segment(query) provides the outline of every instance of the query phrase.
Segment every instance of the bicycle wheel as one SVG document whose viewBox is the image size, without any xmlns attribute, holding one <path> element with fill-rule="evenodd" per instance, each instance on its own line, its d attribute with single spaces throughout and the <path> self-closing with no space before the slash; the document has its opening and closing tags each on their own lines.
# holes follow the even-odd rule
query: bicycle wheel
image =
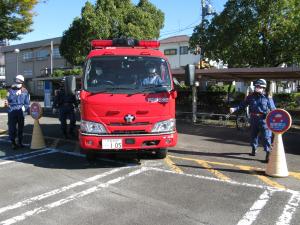
<svg viewBox="0 0 300 225">
<path fill-rule="evenodd" d="M 237 115 L 236 120 L 236 126 L 237 130 L 244 131 L 248 129 L 250 125 L 249 120 L 249 119 L 246 114 L 241 114 L 243 115 Z"/>
</svg>

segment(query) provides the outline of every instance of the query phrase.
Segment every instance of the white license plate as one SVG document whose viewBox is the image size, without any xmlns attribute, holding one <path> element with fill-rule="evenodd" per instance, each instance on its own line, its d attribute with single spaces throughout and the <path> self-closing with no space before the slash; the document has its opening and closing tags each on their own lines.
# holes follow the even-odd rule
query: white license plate
<svg viewBox="0 0 300 225">
<path fill-rule="evenodd" d="M 102 139 L 102 149 L 122 149 L 122 139 Z"/>
</svg>

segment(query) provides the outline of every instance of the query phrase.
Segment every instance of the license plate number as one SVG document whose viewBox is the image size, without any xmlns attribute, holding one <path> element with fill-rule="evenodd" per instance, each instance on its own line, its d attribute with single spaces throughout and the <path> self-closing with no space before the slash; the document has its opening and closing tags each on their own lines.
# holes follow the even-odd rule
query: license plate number
<svg viewBox="0 0 300 225">
<path fill-rule="evenodd" d="M 102 149 L 122 149 L 122 139 L 103 139 L 102 142 Z"/>
</svg>

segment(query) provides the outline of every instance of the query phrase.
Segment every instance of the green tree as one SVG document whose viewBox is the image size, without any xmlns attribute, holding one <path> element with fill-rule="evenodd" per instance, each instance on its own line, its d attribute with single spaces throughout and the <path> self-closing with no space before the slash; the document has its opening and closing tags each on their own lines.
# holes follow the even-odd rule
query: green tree
<svg viewBox="0 0 300 225">
<path fill-rule="evenodd" d="M 278 66 L 283 63 L 290 65 L 300 63 L 300 0 L 284 0 L 280 1 L 274 0 L 229 0 L 225 5 L 223 12 L 213 17 L 211 21 L 205 20 L 198 26 L 195 29 L 190 41 L 191 47 L 200 46 L 204 51 L 205 57 L 217 60 L 221 59 L 228 63 L 229 67 L 267 67 Z"/>
<path fill-rule="evenodd" d="M 25 34 L 31 31 L 30 27 L 32 24 L 32 18 L 34 14 L 32 10 L 34 6 L 38 3 L 38 0 L 0 0 L 0 40 L 6 39 L 13 40 L 20 39 L 19 35 Z"/>
<path fill-rule="evenodd" d="M 60 52 L 71 64 L 76 65 L 82 64 L 90 49 L 90 42 L 94 39 L 112 39 L 118 37 L 130 37 L 140 39 L 154 39 L 159 37 L 160 31 L 164 23 L 164 15 L 162 11 L 157 8 L 147 0 L 141 0 L 136 6 L 129 0 L 98 0 L 94 5 L 88 2 L 87 1 L 81 12 L 81 16 L 74 19 L 68 30 L 63 33 L 62 40 L 60 47 Z"/>
</svg>

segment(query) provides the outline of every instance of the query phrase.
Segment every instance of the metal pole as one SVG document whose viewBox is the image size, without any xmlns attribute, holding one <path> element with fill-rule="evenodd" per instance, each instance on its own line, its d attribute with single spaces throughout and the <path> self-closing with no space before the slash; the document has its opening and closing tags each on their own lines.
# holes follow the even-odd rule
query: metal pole
<svg viewBox="0 0 300 225">
<path fill-rule="evenodd" d="M 193 123 L 196 123 L 197 121 L 197 87 L 195 83 L 194 84 L 192 87 L 192 112 L 193 116 L 192 117 Z"/>
<path fill-rule="evenodd" d="M 18 53 L 16 53 L 16 55 L 17 67 L 16 66 L 17 70 L 17 76 L 19 74 L 18 69 L 19 71 L 18 66 Z"/>
<path fill-rule="evenodd" d="M 51 41 L 50 50 L 50 72 L 52 76 L 53 73 L 53 41 Z"/>
</svg>

